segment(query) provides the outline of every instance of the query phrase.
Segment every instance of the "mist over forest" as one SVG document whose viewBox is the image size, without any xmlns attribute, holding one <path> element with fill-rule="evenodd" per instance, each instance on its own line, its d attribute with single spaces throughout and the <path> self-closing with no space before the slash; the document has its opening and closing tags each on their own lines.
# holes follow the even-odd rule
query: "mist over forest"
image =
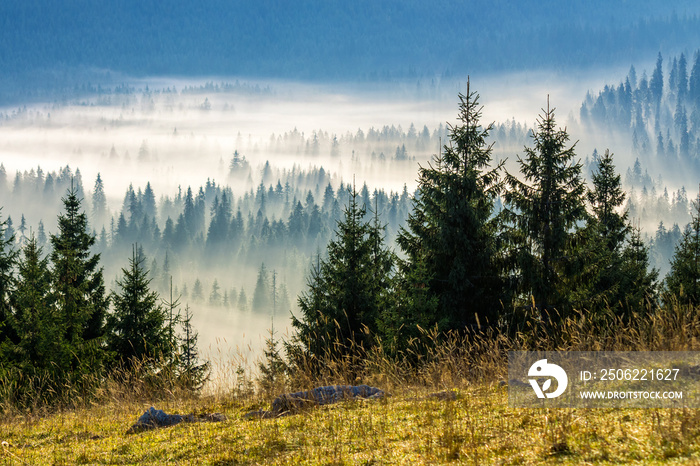
<svg viewBox="0 0 700 466">
<path fill-rule="evenodd" d="M 20 249 L 32 234 L 46 247 L 68 189 L 74 185 L 88 214 L 108 286 L 114 287 L 134 243 L 144 250 L 154 288 L 165 296 L 171 291 L 192 306 L 205 345 L 259 346 L 274 314 L 276 328 L 285 329 L 314 262 L 323 257 L 349 198 L 348 189 L 355 185 L 368 220 L 377 215 L 390 247 L 412 210 L 420 165 L 424 167 L 449 143 L 449 125 L 455 123 L 458 92 L 464 92 L 467 76 L 481 96 L 485 124 L 492 122 L 493 159 L 512 171 L 525 146 L 529 146 L 536 118 L 549 99 L 561 124 L 569 130 L 589 181 L 604 150 L 612 152 L 627 195 L 625 207 L 650 249 L 651 265 L 666 275 L 674 249 L 690 219 L 700 166 L 700 63 L 698 59 L 700 8 L 691 3 L 625 2 L 517 2 L 355 2 L 352 8 L 332 2 L 236 2 L 170 3 L 166 12 L 153 2 L 124 2 L 105 16 L 95 3 L 3 2 L 0 17 L 7 19 L 0 33 L 0 206 Z"/>
</svg>

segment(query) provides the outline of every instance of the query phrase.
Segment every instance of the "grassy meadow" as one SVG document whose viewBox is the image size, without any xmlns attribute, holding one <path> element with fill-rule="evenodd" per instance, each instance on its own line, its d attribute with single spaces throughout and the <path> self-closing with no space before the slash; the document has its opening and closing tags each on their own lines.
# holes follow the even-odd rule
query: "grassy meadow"
<svg viewBox="0 0 700 466">
<path fill-rule="evenodd" d="M 21 409 L 4 399 L 0 424 L 0 464 L 43 465 L 102 464 L 106 465 L 147 464 L 196 465 L 273 464 L 353 465 L 358 464 L 681 464 L 700 464 L 700 412 L 688 409 L 526 409 L 508 407 L 508 388 L 502 381 L 507 378 L 507 351 L 511 349 L 573 350 L 698 350 L 700 320 L 697 308 L 677 305 L 649 311 L 624 324 L 612 316 L 600 316 L 595 321 L 583 313 L 566 318 L 553 329 L 546 322 L 531 318 L 526 329 L 505 334 L 492 332 L 445 337 L 429 333 L 413 354 L 389 357 L 380 346 L 357 357 L 325 361 L 320 372 L 291 371 L 264 388 L 253 370 L 243 371 L 235 361 L 221 361 L 231 371 L 218 370 L 208 389 L 199 394 L 131 381 L 106 381 L 95 395 L 64 401 L 62 408 L 37 406 Z M 275 395 L 322 385 L 361 383 L 381 388 L 391 395 L 378 400 L 352 400 L 308 409 L 296 414 L 270 419 L 244 420 L 245 412 L 268 408 Z M 174 414 L 223 412 L 228 420 L 217 423 L 189 423 L 132 434 L 125 432 L 150 405 Z"/>
<path fill-rule="evenodd" d="M 148 405 L 134 401 L 99 404 L 39 417 L 19 416 L 4 419 L 0 427 L 2 464 L 110 464 L 208 464 L 215 465 L 260 464 L 534 464 L 545 462 L 568 464 L 618 464 L 622 463 L 655 464 L 692 464 L 700 461 L 700 414 L 686 410 L 542 410 L 510 409 L 507 404 L 507 388 L 498 384 L 467 384 L 456 389 L 456 400 L 442 400 L 429 397 L 426 387 L 406 387 L 381 401 L 351 401 L 317 408 L 295 415 L 273 419 L 243 420 L 241 414 L 265 404 L 260 397 L 179 399 L 162 400 L 159 406 L 169 412 L 224 412 L 229 418 L 222 423 L 191 423 L 129 435 L 124 433 Z"/>
</svg>

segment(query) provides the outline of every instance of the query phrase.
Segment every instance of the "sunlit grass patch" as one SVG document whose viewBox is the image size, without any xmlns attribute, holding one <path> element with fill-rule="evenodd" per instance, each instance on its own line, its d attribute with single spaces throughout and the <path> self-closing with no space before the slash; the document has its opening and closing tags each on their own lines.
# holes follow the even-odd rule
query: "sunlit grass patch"
<svg viewBox="0 0 700 466">
<path fill-rule="evenodd" d="M 223 410 L 229 419 L 220 423 L 188 423 L 126 436 L 126 430 L 145 408 L 140 403 L 96 406 L 56 413 L 42 418 L 17 417 L 0 423 L 0 435 L 5 443 L 0 449 L 0 457 L 5 464 L 396 464 L 534 464 L 545 462 L 561 464 L 690 463 L 700 459 L 700 424 L 698 414 L 691 410 L 539 409 L 515 409 L 507 406 L 507 389 L 496 384 L 479 384 L 459 388 L 455 400 L 432 399 L 426 389 L 400 391 L 382 400 L 344 402 L 310 409 L 296 415 L 260 420 L 244 420 L 245 401 L 205 399 L 164 403 L 163 409 L 198 412 Z"/>
</svg>

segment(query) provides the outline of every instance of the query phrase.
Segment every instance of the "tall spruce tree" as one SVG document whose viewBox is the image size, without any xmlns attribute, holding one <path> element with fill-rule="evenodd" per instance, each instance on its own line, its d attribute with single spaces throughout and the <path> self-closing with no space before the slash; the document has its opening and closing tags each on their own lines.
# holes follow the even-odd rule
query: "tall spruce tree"
<svg viewBox="0 0 700 466">
<path fill-rule="evenodd" d="M 57 309 L 57 318 L 65 332 L 64 338 L 67 345 L 61 359 L 62 368 L 78 379 L 87 373 L 96 374 L 103 368 L 103 354 L 102 346 L 105 336 L 105 320 L 109 305 L 109 298 L 106 294 L 99 254 L 91 254 L 91 248 L 95 242 L 95 236 L 89 233 L 86 214 L 81 209 L 82 200 L 78 198 L 76 189 L 71 187 L 63 201 L 65 212 L 58 216 L 58 233 L 50 237 L 52 248 L 50 259 L 51 265 L 52 299 Z"/>
<path fill-rule="evenodd" d="M 38 244 L 36 238 L 32 235 L 23 250 L 21 259 L 18 264 L 18 276 L 15 294 L 15 312 L 13 320 L 14 331 L 19 338 L 15 347 L 15 363 L 26 376 L 35 376 L 37 380 L 44 380 L 52 384 L 57 384 L 64 375 L 57 371 L 61 361 L 57 359 L 65 346 L 63 322 L 56 318 L 56 310 L 51 300 L 51 284 L 47 258 L 43 256 L 42 248 Z"/>
<path fill-rule="evenodd" d="M 578 247 L 568 270 L 567 277 L 569 301 L 573 308 L 597 311 L 611 305 L 616 307 L 621 291 L 619 284 L 623 242 L 628 233 L 627 212 L 617 213 L 626 196 L 621 188 L 621 177 L 616 173 L 611 153 L 607 149 L 604 155 L 596 160 L 596 166 L 592 175 L 593 189 L 588 190 L 587 199 L 593 212 L 585 226 L 576 232 L 577 239 L 572 243 Z"/>
<path fill-rule="evenodd" d="M 109 333 L 108 348 L 116 356 L 118 365 L 125 368 L 131 368 L 136 361 L 147 359 L 164 361 L 170 358 L 174 350 L 166 310 L 161 306 L 159 295 L 149 287 L 151 282 L 146 264 L 146 259 L 142 252 L 133 247 L 128 267 L 122 269 L 123 276 L 116 281 L 119 291 L 113 293 L 114 312 L 109 315 L 108 322 Z"/>
<path fill-rule="evenodd" d="M 650 267 L 649 249 L 642 239 L 640 228 L 632 226 L 622 253 L 622 261 L 620 273 L 619 287 L 621 291 L 619 300 L 622 315 L 628 318 L 636 314 L 642 314 L 648 309 L 648 305 L 656 305 L 658 298 L 658 271 Z"/>
<path fill-rule="evenodd" d="M 695 211 L 692 216 L 692 220 L 686 227 L 682 237 L 675 249 L 674 256 L 671 262 L 671 269 L 665 279 L 664 286 L 664 300 L 668 305 L 675 296 L 681 303 L 700 304 L 700 196 L 694 203 Z"/>
<path fill-rule="evenodd" d="M 14 271 L 19 252 L 13 247 L 15 239 L 14 235 L 7 235 L 8 225 L 7 220 L 0 221 L 0 345 L 11 336 L 13 341 L 16 341 L 16 334 L 11 330 L 10 321 L 12 314 L 12 299 L 15 287 L 15 279 Z"/>
<path fill-rule="evenodd" d="M 401 265 L 404 298 L 401 304 L 410 308 L 396 311 L 397 316 L 406 316 L 408 320 L 393 324 L 414 326 L 416 317 L 426 312 L 435 313 L 433 320 L 443 330 L 496 323 L 505 289 L 499 269 L 498 259 L 499 253 L 494 207 L 501 185 L 499 174 L 502 164 L 490 169 L 492 146 L 486 142 L 492 125 L 485 127 L 480 126 L 481 110 L 476 92 L 472 92 L 468 81 L 466 95 L 459 94 L 459 125 L 449 125 L 450 141 L 428 166 L 419 168 L 418 192 L 406 227 L 400 230 L 397 242 L 407 258 Z M 433 297 L 439 301 L 436 309 Z"/>
<path fill-rule="evenodd" d="M 619 249 L 628 233 L 629 229 L 627 222 L 627 210 L 622 213 L 618 212 L 626 197 L 621 185 L 621 177 L 615 170 L 612 154 L 607 150 L 599 160 L 597 168 L 592 177 L 593 189 L 588 191 L 587 198 L 593 211 L 592 224 L 596 225 L 598 233 L 603 241 L 602 245 L 611 252 Z"/>
<path fill-rule="evenodd" d="M 537 121 L 537 130 L 533 134 L 534 147 L 525 147 L 525 158 L 518 157 L 522 179 L 509 173 L 505 174 L 508 187 L 504 196 L 506 207 L 503 211 L 503 217 L 509 226 L 510 245 L 509 268 L 519 280 L 518 292 L 525 303 L 532 296 L 539 310 L 566 312 L 570 309 L 564 295 L 563 284 L 566 277 L 566 270 L 572 260 L 571 253 L 571 240 L 578 223 L 584 221 L 587 216 L 584 203 L 585 185 L 581 175 L 582 164 L 574 161 L 574 146 L 566 148 L 569 136 L 565 129 L 557 129 L 553 111 L 548 103 L 547 108 Z"/>
<path fill-rule="evenodd" d="M 592 214 L 585 227 L 577 231 L 573 259 L 578 261 L 578 269 L 575 265 L 569 268 L 567 280 L 569 284 L 569 301 L 573 307 L 596 312 L 607 309 L 619 316 L 629 316 L 642 310 L 644 306 L 643 301 L 655 295 L 656 271 L 649 270 L 648 252 L 637 231 L 628 224 L 628 211 L 618 212 L 626 197 L 621 187 L 621 176 L 615 172 L 612 155 L 606 150 L 604 156 L 599 159 L 597 168 L 592 177 L 593 189 L 588 192 L 587 197 L 592 209 Z"/>
<path fill-rule="evenodd" d="M 356 345 L 367 348 L 375 343 L 379 317 L 389 289 L 382 285 L 389 282 L 389 275 L 393 265 L 392 255 L 385 250 L 382 233 L 376 231 L 377 227 L 363 220 L 366 210 L 358 204 L 358 192 L 353 187 L 343 220 L 338 223 L 334 237 L 327 246 L 328 258 L 319 259 L 308 280 L 308 289 L 300 295 L 298 301 L 301 312 L 301 317 L 292 316 L 292 324 L 297 332 L 286 349 L 292 360 L 298 352 L 317 357 L 342 355 Z"/>
</svg>

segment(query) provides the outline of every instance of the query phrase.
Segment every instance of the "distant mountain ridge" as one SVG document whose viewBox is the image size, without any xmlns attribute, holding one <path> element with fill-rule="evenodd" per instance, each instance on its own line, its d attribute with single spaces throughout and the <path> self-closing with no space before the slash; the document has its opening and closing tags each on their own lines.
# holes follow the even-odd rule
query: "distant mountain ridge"
<svg viewBox="0 0 700 466">
<path fill-rule="evenodd" d="M 110 70 L 136 76 L 161 75 L 201 76 L 225 75 L 316 80 L 371 80 L 543 68 L 581 68 L 639 59 L 657 51 L 674 50 L 700 42 L 700 5 L 687 1 L 618 1 L 562 2 L 553 0 L 485 1 L 354 0 L 350 2 L 311 0 L 241 0 L 233 2 L 224 0 L 185 1 L 125 0 L 98 2 L 83 0 L 6 0 L 0 3 L 0 78 L 36 71 L 82 67 Z"/>
</svg>

